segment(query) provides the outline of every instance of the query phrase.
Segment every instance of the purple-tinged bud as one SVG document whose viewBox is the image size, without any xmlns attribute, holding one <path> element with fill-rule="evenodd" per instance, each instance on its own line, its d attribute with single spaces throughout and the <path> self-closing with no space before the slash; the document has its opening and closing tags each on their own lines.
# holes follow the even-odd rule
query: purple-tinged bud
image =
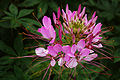
<svg viewBox="0 0 120 80">
<path fill-rule="evenodd" d="M 81 3 L 78 8 L 77 14 L 79 15 L 81 11 Z"/>
<path fill-rule="evenodd" d="M 96 12 L 97 11 L 95 11 L 92 16 L 92 19 L 95 18 Z"/>
<path fill-rule="evenodd" d="M 60 17 L 60 13 L 61 15 L 60 8 L 59 6 L 57 14 L 58 20 Z"/>
</svg>

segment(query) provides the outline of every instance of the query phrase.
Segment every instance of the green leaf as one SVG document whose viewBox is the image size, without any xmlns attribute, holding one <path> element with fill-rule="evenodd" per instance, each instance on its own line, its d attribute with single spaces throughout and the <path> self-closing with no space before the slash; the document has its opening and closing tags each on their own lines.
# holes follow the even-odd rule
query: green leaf
<svg viewBox="0 0 120 80">
<path fill-rule="evenodd" d="M 5 14 L 12 17 L 14 15 L 6 11 L 4 11 Z"/>
<path fill-rule="evenodd" d="M 7 74 L 9 75 L 5 75 L 4 78 L 0 79 L 3 80 L 19 80 L 12 74 Z"/>
<path fill-rule="evenodd" d="M 3 45 L 1 46 L 0 46 L 0 50 L 5 53 L 8 54 L 13 55 L 11 56 L 16 56 L 16 54 L 12 48 L 8 46 L 1 40 L 0 41 L 0 45 Z"/>
<path fill-rule="evenodd" d="M 51 2 L 49 2 L 49 7 L 53 9 L 53 10 L 57 12 L 58 8 L 58 5 L 53 1 Z"/>
<path fill-rule="evenodd" d="M 110 40 L 112 41 L 108 44 L 115 46 L 119 46 L 120 44 L 120 37 L 118 35 L 117 37 L 112 37 Z"/>
<path fill-rule="evenodd" d="M 32 12 L 33 12 L 33 9 L 22 9 L 19 13 L 18 17 L 16 18 L 18 18 L 28 15 Z"/>
<path fill-rule="evenodd" d="M 1 63 L 0 64 L 1 65 L 5 65 L 9 64 L 13 62 L 13 59 L 10 59 L 10 56 L 4 56 L 0 58 L 0 62 L 3 62 Z"/>
<path fill-rule="evenodd" d="M 21 21 L 29 25 L 29 26 L 34 24 L 35 25 L 36 25 L 41 27 L 40 23 L 38 21 L 28 18 L 20 18 L 22 19 L 18 19 Z"/>
<path fill-rule="evenodd" d="M 13 4 L 12 3 L 9 7 L 9 10 L 12 14 L 17 15 L 18 14 L 18 10 L 16 6 Z"/>
<path fill-rule="evenodd" d="M 39 31 L 38 33 L 37 31 L 38 27 L 37 29 L 33 24 L 40 26 L 40 24 L 36 21 L 32 19 L 28 18 L 24 18 L 20 19 L 22 21 L 20 21 L 23 26 L 29 31 L 32 33 L 34 33 L 38 35 L 40 35 Z"/>
<path fill-rule="evenodd" d="M 114 61 L 115 64 L 117 62 L 120 61 L 120 57 L 119 59 L 120 55 L 120 49 L 118 48 L 114 53 L 114 58 L 115 56 Z M 117 59 L 117 57 L 118 57 L 118 58 Z"/>
<path fill-rule="evenodd" d="M 5 20 L 10 20 L 12 18 L 8 16 L 6 17 L 1 18 Z"/>
<path fill-rule="evenodd" d="M 20 67 L 19 69 L 19 67 L 14 65 L 14 72 L 16 76 L 17 80 L 25 80 L 24 77 L 24 73 Z"/>
<path fill-rule="evenodd" d="M 95 4 L 94 0 L 89 0 L 89 3 L 93 6 L 95 6 Z"/>
<path fill-rule="evenodd" d="M 10 28 L 11 27 L 9 22 L 5 20 L 6 21 L 0 21 L 0 26 L 4 28 Z"/>
<path fill-rule="evenodd" d="M 19 36 L 15 38 L 17 39 L 14 40 L 14 47 L 18 55 L 18 56 L 22 56 L 24 48 L 23 50 L 23 44 L 22 35 L 17 35 Z"/>
<path fill-rule="evenodd" d="M 19 22 L 18 24 L 19 20 L 15 18 L 13 18 L 10 20 L 11 28 L 16 28 L 20 26 L 20 24 Z"/>
<path fill-rule="evenodd" d="M 24 2 L 23 2 L 18 6 L 23 7 L 30 7 L 35 5 L 39 3 L 41 0 L 24 0 Z"/>
<path fill-rule="evenodd" d="M 48 4 L 45 2 L 41 2 L 38 6 L 38 12 L 37 17 L 40 18 L 45 14 L 48 8 Z"/>
</svg>

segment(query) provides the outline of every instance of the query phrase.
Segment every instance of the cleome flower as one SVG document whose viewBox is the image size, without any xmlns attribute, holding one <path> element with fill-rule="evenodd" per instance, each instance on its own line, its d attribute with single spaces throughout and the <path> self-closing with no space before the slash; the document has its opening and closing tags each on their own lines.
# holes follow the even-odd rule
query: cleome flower
<svg viewBox="0 0 120 80">
<path fill-rule="evenodd" d="M 101 28 L 102 24 L 100 23 L 96 24 L 96 19 L 97 21 L 98 16 L 94 16 L 96 15 L 96 12 L 94 12 L 90 20 L 87 19 L 87 14 L 85 14 L 85 10 L 86 8 L 85 6 L 81 12 L 81 5 L 79 5 L 79 7 L 77 11 L 73 11 L 69 10 L 68 3 L 66 6 L 66 10 L 65 12 L 62 8 L 62 15 L 59 7 L 58 9 L 57 18 L 54 12 L 53 15 L 53 20 L 55 25 L 54 25 L 58 30 L 59 36 L 59 40 L 56 40 L 56 33 L 51 23 L 51 19 L 49 17 L 45 16 L 44 16 L 42 20 L 43 24 L 43 26 L 42 27 L 38 29 L 38 33 L 39 31 L 43 36 L 44 38 L 48 39 L 50 44 L 47 47 L 47 49 L 41 47 L 35 49 L 35 52 L 37 56 L 42 57 L 50 58 L 51 62 L 50 63 L 51 66 L 55 66 L 55 65 L 58 60 L 58 65 L 60 66 L 64 66 L 68 68 L 73 68 L 77 66 L 79 64 L 77 63 L 85 62 L 89 62 L 95 59 L 98 55 L 94 50 L 93 48 L 101 48 L 103 47 L 102 43 L 100 43 L 101 38 L 102 40 L 101 33 Z M 60 14 L 62 17 L 63 21 L 60 20 Z"/>
<path fill-rule="evenodd" d="M 93 60 L 99 56 L 99 54 L 100 54 L 110 59 L 112 59 L 105 54 L 104 54 L 101 52 L 110 53 L 102 49 L 99 49 L 104 47 L 102 41 L 103 37 L 100 36 L 107 31 L 103 31 L 101 30 L 102 24 L 100 23 L 96 23 L 98 16 L 96 16 L 96 12 L 94 12 L 90 20 L 87 19 L 87 14 L 85 13 L 86 7 L 83 8 L 83 10 L 81 10 L 81 4 L 79 5 L 78 10 L 74 11 L 69 10 L 68 3 L 66 6 L 66 10 L 62 9 L 61 11 L 59 6 L 58 10 L 57 15 L 53 12 L 53 21 L 54 25 L 53 26 L 50 17 L 44 16 L 42 20 L 42 24 L 43 24 L 41 28 L 38 28 L 37 32 L 41 33 L 42 36 L 35 34 L 29 34 L 27 35 L 35 39 L 40 39 L 44 41 L 47 41 L 48 44 L 42 45 L 40 45 L 42 47 L 38 47 L 39 45 L 37 47 L 35 50 L 35 55 L 19 57 L 16 58 L 33 57 L 41 59 L 41 62 L 40 60 L 39 64 L 46 61 L 49 61 L 49 63 L 48 67 L 42 70 L 42 71 L 46 70 L 42 80 L 44 79 L 49 69 L 50 73 L 48 79 L 49 80 L 50 78 L 52 66 L 53 67 L 57 65 L 60 66 L 60 71 L 62 66 L 62 69 L 69 68 L 76 68 L 80 63 L 80 66 L 86 70 L 87 68 L 82 64 L 89 64 L 94 65 L 99 68 L 101 66 L 107 69 L 105 66 L 97 62 L 93 61 Z M 58 72 L 56 73 L 59 73 L 61 76 L 62 71 Z M 92 71 L 96 72 L 96 71 L 89 69 Z M 38 65 L 38 63 L 35 65 L 34 66 Z M 34 74 L 38 73 L 40 72 L 37 72 Z M 23 33 L 26 35 L 28 34 Z M 102 52 L 99 51 L 101 50 Z"/>
</svg>

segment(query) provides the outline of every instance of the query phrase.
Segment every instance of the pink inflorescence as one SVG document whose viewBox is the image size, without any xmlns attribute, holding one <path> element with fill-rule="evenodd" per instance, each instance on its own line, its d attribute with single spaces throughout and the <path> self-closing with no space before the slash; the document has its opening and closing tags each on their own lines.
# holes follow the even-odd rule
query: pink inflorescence
<svg viewBox="0 0 120 80">
<path fill-rule="evenodd" d="M 55 66 L 56 62 L 57 62 L 59 66 L 65 66 L 68 68 L 72 68 L 76 67 L 79 63 L 84 62 L 91 61 L 97 57 L 99 55 L 97 54 L 96 54 L 93 48 L 99 48 L 103 47 L 101 43 L 100 44 L 100 39 L 103 37 L 100 37 L 101 33 L 101 28 L 102 24 L 100 23 L 96 24 L 97 16 L 95 16 L 96 12 L 94 12 L 90 20 L 87 19 L 87 14 L 85 14 L 85 10 L 86 8 L 85 6 L 81 12 L 81 5 L 79 5 L 79 7 L 77 11 L 73 11 L 69 10 L 68 5 L 67 3 L 66 7 L 66 11 L 65 12 L 62 8 L 62 14 L 59 7 L 58 10 L 57 17 L 54 12 L 53 15 L 54 26 L 59 30 L 58 31 L 59 36 L 59 40 L 56 39 L 56 34 L 57 32 L 55 31 L 50 18 L 46 16 L 43 17 L 42 21 L 43 25 L 42 27 L 38 29 L 38 33 L 39 31 L 43 36 L 45 38 L 48 40 L 49 40 L 49 44 L 47 47 L 47 49 L 40 47 L 35 49 L 35 52 L 37 56 L 41 57 L 50 58 L 50 64 L 51 66 Z M 62 21 L 60 21 L 60 17 L 62 16 Z"/>
</svg>

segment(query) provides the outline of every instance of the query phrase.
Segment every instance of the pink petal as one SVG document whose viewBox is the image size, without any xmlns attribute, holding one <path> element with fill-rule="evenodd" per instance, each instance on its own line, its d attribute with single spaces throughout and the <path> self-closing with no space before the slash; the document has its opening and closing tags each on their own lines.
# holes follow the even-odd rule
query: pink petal
<svg viewBox="0 0 120 80">
<path fill-rule="evenodd" d="M 100 30 L 101 32 L 101 28 L 102 24 L 100 23 L 98 23 L 95 27 L 93 31 L 93 35 L 97 34 Z"/>
<path fill-rule="evenodd" d="M 77 66 L 77 64 L 78 64 L 76 59 L 74 58 L 72 58 L 68 61 L 67 61 L 65 65 L 67 66 L 65 67 L 72 68 L 73 68 Z"/>
<path fill-rule="evenodd" d="M 81 10 L 81 3 L 78 8 L 77 14 L 79 14 Z"/>
<path fill-rule="evenodd" d="M 36 55 L 43 57 L 47 55 L 48 53 L 48 51 L 43 48 L 36 48 L 35 51 Z"/>
<path fill-rule="evenodd" d="M 62 49 L 63 52 L 67 54 L 67 53 L 71 53 L 71 48 L 68 44 L 67 46 L 63 46 Z"/>
<path fill-rule="evenodd" d="M 49 29 L 49 34 L 52 39 L 50 42 L 51 43 L 53 43 L 56 37 L 56 33 L 52 25 Z"/>
<path fill-rule="evenodd" d="M 62 46 L 60 44 L 56 44 L 53 48 L 57 53 L 62 51 Z"/>
<path fill-rule="evenodd" d="M 85 47 L 85 41 L 86 40 L 82 39 L 77 43 L 77 47 L 79 49 L 77 50 L 82 49 Z"/>
<path fill-rule="evenodd" d="M 63 58 L 59 58 L 58 64 L 59 66 L 63 66 L 64 62 L 65 62 Z"/>
<path fill-rule="evenodd" d="M 103 47 L 101 43 L 97 45 L 93 45 L 94 47 L 101 48 Z"/>
<path fill-rule="evenodd" d="M 83 17 L 84 13 L 85 15 L 85 10 L 86 8 L 85 6 L 79 16 L 80 18 Z"/>
<path fill-rule="evenodd" d="M 103 38 L 98 36 L 100 35 L 98 35 L 94 38 L 93 38 L 92 42 L 97 42 L 101 39 Z"/>
<path fill-rule="evenodd" d="M 63 13 L 62 17 L 66 19 L 66 14 L 62 8 L 62 13 Z"/>
<path fill-rule="evenodd" d="M 64 59 L 66 61 L 68 61 L 70 59 L 70 55 L 69 57 L 66 53 Z"/>
<path fill-rule="evenodd" d="M 65 53 L 70 57 L 75 57 L 75 55 L 74 54 L 70 52 L 71 53 Z"/>
<path fill-rule="evenodd" d="M 87 14 L 86 13 L 83 19 L 85 24 L 85 26 L 87 26 L 88 22 L 87 18 Z"/>
<path fill-rule="evenodd" d="M 74 44 L 73 46 L 72 44 L 71 51 L 73 55 L 76 51 L 78 49 L 76 48 L 78 47 Z"/>
<path fill-rule="evenodd" d="M 49 34 L 49 30 L 44 27 L 40 28 L 39 27 L 38 32 L 40 32 L 43 36 L 45 38 L 50 39 L 51 38 Z"/>
<path fill-rule="evenodd" d="M 57 14 L 59 20 L 60 16 L 61 12 L 60 13 L 60 8 L 59 6 Z"/>
<path fill-rule="evenodd" d="M 92 22 L 95 23 L 98 17 L 97 15 L 93 20 Z"/>
<path fill-rule="evenodd" d="M 55 25 L 56 23 L 56 16 L 54 12 L 53 13 L 53 18 Z"/>
<path fill-rule="evenodd" d="M 56 62 L 53 58 L 50 63 L 52 65 L 50 66 L 55 66 Z"/>
<path fill-rule="evenodd" d="M 71 21 L 72 12 L 69 10 L 68 11 L 68 20 Z"/>
<path fill-rule="evenodd" d="M 103 47 L 101 43 L 97 45 L 99 46 L 97 47 L 102 48 Z"/>
<path fill-rule="evenodd" d="M 49 17 L 45 16 L 44 16 L 42 20 L 44 27 L 48 29 L 50 26 L 51 28 L 51 19 Z"/>
<path fill-rule="evenodd" d="M 74 12 L 71 14 L 70 20 L 71 19 L 75 20 L 75 17 L 76 11 L 72 11 Z"/>
<path fill-rule="evenodd" d="M 96 11 L 95 11 L 92 16 L 92 20 L 95 16 L 96 14 Z"/>
<path fill-rule="evenodd" d="M 82 49 L 81 53 L 80 53 L 82 57 L 88 56 L 90 52 L 90 50 L 86 48 L 84 49 Z"/>
<path fill-rule="evenodd" d="M 98 55 L 94 53 L 94 54 L 89 55 L 84 58 L 84 60 L 89 61 L 90 61 L 97 57 Z"/>
<path fill-rule="evenodd" d="M 57 56 L 57 52 L 53 49 L 53 46 L 48 46 L 47 49 L 48 47 L 48 52 L 51 56 L 56 57 Z"/>
</svg>

